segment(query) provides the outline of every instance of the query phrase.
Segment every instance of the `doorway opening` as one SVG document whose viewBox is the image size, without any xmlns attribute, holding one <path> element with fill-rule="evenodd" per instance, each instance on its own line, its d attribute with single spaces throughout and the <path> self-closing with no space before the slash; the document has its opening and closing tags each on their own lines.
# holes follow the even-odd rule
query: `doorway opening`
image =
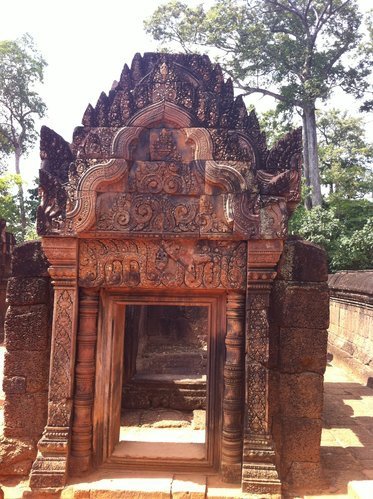
<svg viewBox="0 0 373 499">
<path fill-rule="evenodd" d="M 208 360 L 209 320 L 208 307 L 169 305 L 126 305 L 125 316 L 123 376 L 121 411 L 120 445 L 115 451 L 128 458 L 136 458 L 151 457 L 155 459 L 180 459 L 187 455 L 191 459 L 204 460 L 206 452 L 206 424 Z"/>
<path fill-rule="evenodd" d="M 96 390 L 94 412 L 94 460 L 97 466 L 104 463 L 128 465 L 132 467 L 169 467 L 174 469 L 187 467 L 203 469 L 218 468 L 220 458 L 222 413 L 221 407 L 225 322 L 225 303 L 223 292 L 210 297 L 200 294 L 189 296 L 174 296 L 155 294 L 133 295 L 113 292 L 102 294 L 97 351 Z"/>
</svg>

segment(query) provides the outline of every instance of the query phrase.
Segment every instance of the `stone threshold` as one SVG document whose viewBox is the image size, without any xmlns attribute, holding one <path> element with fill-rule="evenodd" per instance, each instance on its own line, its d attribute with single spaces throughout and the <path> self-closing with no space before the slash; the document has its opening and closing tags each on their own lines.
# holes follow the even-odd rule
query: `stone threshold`
<svg viewBox="0 0 373 499">
<path fill-rule="evenodd" d="M 85 478 L 84 482 L 72 483 L 64 489 L 61 495 L 61 499 L 151 499 L 182 499 L 186 498 L 197 499 L 213 498 L 218 499 L 232 499 L 246 497 L 241 491 L 240 486 L 223 483 L 217 475 L 210 475 L 184 474 L 128 472 L 124 473 L 117 473 L 112 470 L 100 470 Z"/>
</svg>

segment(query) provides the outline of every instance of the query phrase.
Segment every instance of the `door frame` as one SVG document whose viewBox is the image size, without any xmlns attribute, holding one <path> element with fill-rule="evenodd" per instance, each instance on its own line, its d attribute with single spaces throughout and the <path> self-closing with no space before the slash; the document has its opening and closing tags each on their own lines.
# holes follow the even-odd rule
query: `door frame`
<svg viewBox="0 0 373 499">
<path fill-rule="evenodd" d="M 223 371 L 224 367 L 226 326 L 226 290 L 204 292 L 185 290 L 171 291 L 122 289 L 101 290 L 99 311 L 96 360 L 95 395 L 93 413 L 93 462 L 96 467 L 105 464 L 129 468 L 167 469 L 176 471 L 188 469 L 217 470 L 220 466 L 222 430 Z M 208 345 L 207 381 L 206 448 L 205 459 L 196 461 L 184 459 L 176 460 L 143 459 L 139 460 L 124 458 L 112 455 L 119 438 L 123 373 L 125 310 L 126 305 L 160 305 L 203 306 L 208 308 L 209 326 Z"/>
</svg>

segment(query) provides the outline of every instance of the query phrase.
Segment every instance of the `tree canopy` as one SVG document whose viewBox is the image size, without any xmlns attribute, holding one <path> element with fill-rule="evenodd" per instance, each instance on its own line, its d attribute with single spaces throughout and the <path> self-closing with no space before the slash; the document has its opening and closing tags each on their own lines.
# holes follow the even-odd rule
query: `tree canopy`
<svg viewBox="0 0 373 499">
<path fill-rule="evenodd" d="M 363 118 L 351 116 L 345 111 L 331 109 L 323 113 L 318 114 L 318 126 L 321 179 L 322 183 L 329 188 L 328 196 L 331 200 L 360 199 L 373 192 L 373 145 L 365 139 L 365 127 Z"/>
<path fill-rule="evenodd" d="M 43 80 L 43 74 L 46 63 L 35 47 L 32 37 L 27 34 L 14 41 L 8 40 L 0 42 L 0 152 L 4 155 L 14 154 L 16 176 L 21 174 L 20 162 L 22 157 L 34 143 L 37 137 L 35 126 L 35 119 L 44 116 L 46 110 L 46 106 L 37 91 L 37 87 Z M 22 239 L 25 235 L 27 222 L 24 194 L 22 182 L 17 179 L 19 213 L 21 224 Z"/>
<path fill-rule="evenodd" d="M 171 47 L 179 46 L 186 51 L 194 51 L 201 47 L 210 52 L 232 78 L 243 95 L 257 93 L 275 98 L 282 109 L 297 109 L 302 114 L 304 143 L 304 171 L 307 184 L 311 191 L 308 207 L 321 205 L 322 201 L 318 161 L 316 123 L 316 103 L 318 99 L 327 100 L 337 86 L 361 98 L 368 85 L 366 78 L 371 70 L 371 62 L 361 51 L 362 35 L 360 29 L 362 18 L 356 0 L 216 0 L 212 7 L 205 9 L 202 4 L 196 7 L 190 7 L 185 3 L 174 0 L 159 7 L 145 23 L 145 30 L 163 44 L 171 43 Z"/>
</svg>

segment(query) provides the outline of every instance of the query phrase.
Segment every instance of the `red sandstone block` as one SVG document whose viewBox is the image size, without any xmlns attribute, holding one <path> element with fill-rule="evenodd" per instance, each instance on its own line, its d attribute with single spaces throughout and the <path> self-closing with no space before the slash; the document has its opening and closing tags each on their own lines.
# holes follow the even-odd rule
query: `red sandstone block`
<svg viewBox="0 0 373 499">
<path fill-rule="evenodd" d="M 47 394 L 7 394 L 4 409 L 4 435 L 7 437 L 20 437 L 39 438 L 41 435 L 47 420 Z"/>
<path fill-rule="evenodd" d="M 280 371 L 290 373 L 297 373 L 309 371 L 321 374 L 325 372 L 327 357 L 327 349 L 328 333 L 326 329 L 283 328 L 280 329 L 279 350 L 279 367 Z"/>
<path fill-rule="evenodd" d="M 322 425 L 321 419 L 314 419 L 294 417 L 283 417 L 282 426 L 282 435 L 283 439 L 282 450 L 282 461 L 285 468 L 291 463 L 295 461 L 302 462 L 318 463 L 320 459 L 320 445 Z"/>
<path fill-rule="evenodd" d="M 25 476 L 29 473 L 32 463 L 36 456 L 36 442 L 28 438 L 12 439 L 1 437 L 0 440 L 0 476 L 17 476 L 15 475 Z"/>
<path fill-rule="evenodd" d="M 32 241 L 19 245 L 15 247 L 12 256 L 12 277 L 23 276 L 35 276 L 40 277 L 42 276 L 49 277 L 48 271 L 47 271 L 49 264 L 45 256 L 39 241 Z"/>
<path fill-rule="evenodd" d="M 323 376 L 313 373 L 303 373 L 301 374 L 281 374 L 280 379 L 280 393 L 281 411 L 284 416 L 288 416 L 304 418 L 311 418 L 316 419 L 322 417 L 323 399 Z"/>
<path fill-rule="evenodd" d="M 286 476 L 286 480 L 283 491 L 292 496 L 294 495 L 301 496 L 308 494 L 313 495 L 316 490 L 326 490 L 328 486 L 323 475 L 321 467 L 319 463 L 297 462 L 292 462 L 290 469 Z"/>
<path fill-rule="evenodd" d="M 15 350 L 21 350 L 40 351 L 48 349 L 49 339 L 49 325 L 48 321 L 49 311 L 47 305 L 34 305 L 30 306 L 9 306 L 5 321 L 5 344 L 8 351 Z"/>
<path fill-rule="evenodd" d="M 328 277 L 327 259 L 325 250 L 311 242 L 305 241 L 300 238 L 295 239 L 289 238 L 284 245 L 284 249 L 278 267 L 278 279 L 288 281 L 311 282 L 320 282 L 327 281 Z"/>
<path fill-rule="evenodd" d="M 48 392 L 49 366 L 49 350 L 44 351 L 11 351 L 5 353 L 4 364 L 4 375 L 9 377 L 14 376 L 22 376 L 26 378 L 26 392 L 30 393 L 37 392 Z"/>
<path fill-rule="evenodd" d="M 50 279 L 43 277 L 13 277 L 8 279 L 7 292 L 7 300 L 9 305 L 30 305 L 48 303 L 50 298 Z"/>
<path fill-rule="evenodd" d="M 290 284 L 283 281 L 276 281 L 272 296 L 271 320 L 283 327 L 320 329 L 327 329 L 329 325 L 329 292 L 327 283 L 311 284 Z"/>
<path fill-rule="evenodd" d="M 25 393 L 26 389 L 26 381 L 25 377 L 19 376 L 11 376 L 13 377 L 4 376 L 3 381 L 3 389 L 6 394 L 17 394 Z"/>
</svg>

